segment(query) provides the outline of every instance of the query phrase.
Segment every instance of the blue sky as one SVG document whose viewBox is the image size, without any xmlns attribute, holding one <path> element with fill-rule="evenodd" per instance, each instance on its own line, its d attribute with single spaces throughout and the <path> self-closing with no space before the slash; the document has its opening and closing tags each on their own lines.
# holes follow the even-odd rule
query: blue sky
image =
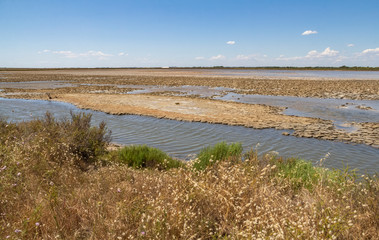
<svg viewBox="0 0 379 240">
<path fill-rule="evenodd" d="M 236 0 L 232 1 L 214 0 L 115 0 L 111 1 L 91 0 L 0 0 L 0 67 L 152 67 L 175 66 L 311 66 L 379 66 L 379 0 L 312 0 L 287 1 L 279 0 Z"/>
</svg>

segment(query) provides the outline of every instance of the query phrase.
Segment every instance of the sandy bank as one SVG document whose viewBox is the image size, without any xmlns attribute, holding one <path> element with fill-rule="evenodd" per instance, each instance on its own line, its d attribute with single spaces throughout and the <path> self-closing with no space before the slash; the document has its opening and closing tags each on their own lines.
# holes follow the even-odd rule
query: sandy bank
<svg viewBox="0 0 379 240">
<path fill-rule="evenodd" d="M 266 128 L 271 128 L 287 130 L 294 130 L 293 135 L 299 137 L 315 138 L 329 140 L 367 144 L 375 147 L 379 147 L 379 124 L 375 123 L 365 124 L 357 124 L 358 130 L 354 132 L 350 133 L 334 127 L 331 121 L 314 118 L 291 116 L 283 115 L 280 108 L 262 105 L 237 103 L 203 99 L 191 99 L 183 97 L 142 95 L 95 94 L 59 94 L 53 96 L 53 100 L 71 103 L 81 108 L 101 111 L 112 114 L 135 114 L 160 118 L 164 118 L 182 121 L 193 121 L 222 124 L 246 126 L 259 129 Z"/>
</svg>

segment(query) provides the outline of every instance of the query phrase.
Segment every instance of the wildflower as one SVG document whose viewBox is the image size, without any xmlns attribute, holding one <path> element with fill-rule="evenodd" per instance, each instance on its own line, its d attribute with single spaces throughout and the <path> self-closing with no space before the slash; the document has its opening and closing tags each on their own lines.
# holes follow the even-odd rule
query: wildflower
<svg viewBox="0 0 379 240">
<path fill-rule="evenodd" d="M 121 190 L 120 188 L 119 188 L 117 188 L 117 192 L 119 192 L 120 194 Z"/>
<path fill-rule="evenodd" d="M 40 226 L 40 224 L 41 223 L 37 222 L 35 223 L 36 227 Z"/>
<path fill-rule="evenodd" d="M 17 230 L 16 228 L 15 233 L 20 233 L 22 231 L 18 229 Z"/>
<path fill-rule="evenodd" d="M 20 176 L 22 174 L 19 172 L 18 171 L 17 176 Z"/>
<path fill-rule="evenodd" d="M 141 235 L 145 235 L 145 232 L 143 231 L 142 230 Z"/>
</svg>

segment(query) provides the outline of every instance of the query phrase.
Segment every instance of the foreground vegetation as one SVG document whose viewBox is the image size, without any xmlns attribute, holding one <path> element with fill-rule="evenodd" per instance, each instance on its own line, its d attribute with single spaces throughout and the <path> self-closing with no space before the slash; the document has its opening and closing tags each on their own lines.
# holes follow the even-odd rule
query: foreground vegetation
<svg viewBox="0 0 379 240">
<path fill-rule="evenodd" d="M 379 219 L 379 180 L 373 176 L 364 176 L 358 179 L 353 172 L 326 169 L 312 166 L 309 162 L 296 159 L 283 159 L 270 153 L 259 160 L 254 150 L 242 155 L 240 145 L 223 143 L 204 149 L 195 160 L 185 164 L 169 157 L 161 151 L 144 146 L 134 146 L 112 151 L 105 150 L 110 140 L 104 124 L 97 127 L 90 127 L 90 115 L 72 115 L 71 119 L 58 121 L 48 114 L 44 119 L 15 124 L 0 120 L 0 239 L 186 239 L 378 239 Z"/>
</svg>

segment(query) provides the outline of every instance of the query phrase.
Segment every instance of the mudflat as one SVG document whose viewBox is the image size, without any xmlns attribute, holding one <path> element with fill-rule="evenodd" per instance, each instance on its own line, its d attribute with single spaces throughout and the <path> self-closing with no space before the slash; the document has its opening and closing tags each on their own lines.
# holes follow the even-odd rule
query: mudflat
<svg viewBox="0 0 379 240">
<path fill-rule="evenodd" d="M 379 123 L 349 123 L 358 129 L 352 132 L 335 128 L 332 121 L 316 118 L 289 116 L 282 113 L 285 108 L 263 105 L 228 102 L 192 95 L 175 96 L 169 92 L 150 92 L 142 94 L 125 94 L 130 90 L 128 86 L 138 85 L 155 86 L 198 86 L 221 87 L 232 89 L 235 93 L 251 94 L 351 99 L 379 100 L 379 80 L 317 79 L 303 79 L 303 80 L 284 78 L 251 77 L 207 75 L 205 71 L 196 71 L 157 69 L 82 69 L 77 70 L 13 71 L 4 73 L 5 78 L 1 78 L 0 82 L 7 82 L 1 86 L 0 96 L 12 98 L 43 99 L 68 102 L 83 108 L 96 110 L 114 114 L 135 114 L 186 121 L 195 121 L 224 124 L 237 125 L 256 128 L 271 128 L 293 130 L 292 136 L 307 137 L 366 144 L 379 148 Z"/>
<path fill-rule="evenodd" d="M 246 94 L 273 95 L 307 97 L 348 99 L 371 100 L 379 100 L 379 79 L 375 80 L 349 79 L 339 79 L 322 77 L 305 77 L 301 78 L 297 77 L 279 76 L 244 76 L 242 75 L 226 76 L 217 71 L 211 71 L 192 69 L 124 69 L 62 69 L 58 70 L 9 71 L 8 71 L 5 78 L 0 78 L 0 82 L 11 81 L 63 81 L 99 84 L 119 84 L 152 85 L 181 86 L 186 85 L 199 86 L 222 87 L 234 88 Z"/>
</svg>

